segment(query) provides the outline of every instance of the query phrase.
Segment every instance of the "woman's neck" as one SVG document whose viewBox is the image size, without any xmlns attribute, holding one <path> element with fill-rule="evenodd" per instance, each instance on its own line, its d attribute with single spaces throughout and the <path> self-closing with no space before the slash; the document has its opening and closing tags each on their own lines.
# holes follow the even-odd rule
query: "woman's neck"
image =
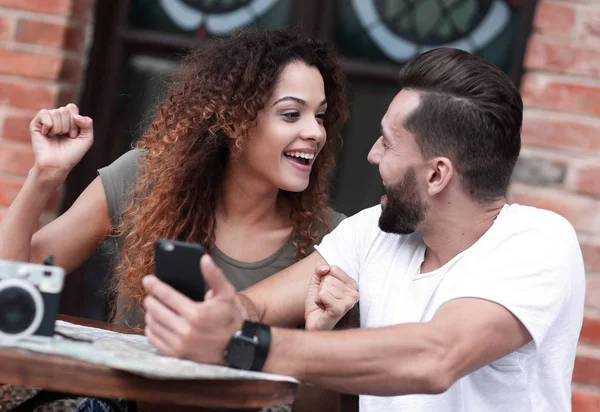
<svg viewBox="0 0 600 412">
<path fill-rule="evenodd" d="M 289 210 L 285 197 L 281 196 L 279 188 L 268 185 L 261 179 L 252 179 L 249 174 L 244 175 L 229 173 L 223 183 L 221 200 L 218 206 L 215 245 L 223 253 L 233 259 L 244 262 L 255 262 L 263 260 L 279 250 L 289 237 L 292 229 Z"/>
<path fill-rule="evenodd" d="M 243 176 L 233 171 L 225 177 L 223 184 L 221 200 L 219 203 L 219 220 L 227 222 L 228 225 L 233 225 L 243 227 L 261 225 L 266 222 L 274 222 L 279 220 L 282 215 L 282 208 L 279 188 L 252 178 L 247 175 Z"/>
</svg>

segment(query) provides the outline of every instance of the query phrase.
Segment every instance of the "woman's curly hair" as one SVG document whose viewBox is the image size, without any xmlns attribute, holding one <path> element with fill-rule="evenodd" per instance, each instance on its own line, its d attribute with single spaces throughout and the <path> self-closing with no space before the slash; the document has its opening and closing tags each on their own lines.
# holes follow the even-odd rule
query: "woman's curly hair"
<svg viewBox="0 0 600 412">
<path fill-rule="evenodd" d="M 330 228 L 330 214 L 328 206 L 328 181 L 333 170 L 340 131 L 348 116 L 344 77 L 334 51 L 323 42 L 281 31 L 244 30 L 226 37 L 215 39 L 192 51 L 184 58 L 182 69 L 149 129 L 135 146 L 142 152 L 138 165 L 140 175 L 133 191 L 131 205 L 124 211 L 121 225 L 115 230 L 115 236 L 124 236 L 113 292 L 124 298 L 127 304 L 115 315 L 120 316 L 132 309 L 141 307 L 145 292 L 141 283 L 142 276 L 153 272 L 155 240 L 159 238 L 177 239 L 201 244 L 210 251 L 215 243 L 216 210 L 221 197 L 222 184 L 229 160 L 242 152 L 259 113 L 270 98 L 280 74 L 289 63 L 299 61 L 318 68 L 323 78 L 328 106 L 324 121 L 328 139 L 312 167 L 308 189 L 297 193 L 281 191 L 290 201 L 292 229 L 291 240 L 297 251 L 297 260 L 307 255 L 311 245 L 319 241 Z"/>
</svg>

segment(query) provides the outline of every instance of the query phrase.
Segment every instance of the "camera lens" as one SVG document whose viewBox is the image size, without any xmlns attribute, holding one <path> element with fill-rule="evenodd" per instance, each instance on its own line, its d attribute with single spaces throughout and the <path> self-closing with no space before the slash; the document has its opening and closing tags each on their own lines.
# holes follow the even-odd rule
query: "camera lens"
<svg viewBox="0 0 600 412">
<path fill-rule="evenodd" d="M 20 287 L 13 286 L 0 290 L 0 331 L 8 335 L 22 333 L 30 327 L 35 318 L 36 310 L 36 302 L 29 292 Z"/>
</svg>

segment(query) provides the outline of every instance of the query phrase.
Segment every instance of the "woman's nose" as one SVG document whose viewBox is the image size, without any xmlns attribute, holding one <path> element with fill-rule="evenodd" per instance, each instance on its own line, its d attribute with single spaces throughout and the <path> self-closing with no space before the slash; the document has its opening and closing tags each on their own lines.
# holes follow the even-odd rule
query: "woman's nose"
<svg viewBox="0 0 600 412">
<path fill-rule="evenodd" d="M 314 122 L 310 122 L 310 124 L 307 124 L 300 134 L 300 137 L 306 140 L 314 140 L 319 143 L 325 140 L 326 136 L 326 132 L 322 124 L 315 120 Z"/>
</svg>

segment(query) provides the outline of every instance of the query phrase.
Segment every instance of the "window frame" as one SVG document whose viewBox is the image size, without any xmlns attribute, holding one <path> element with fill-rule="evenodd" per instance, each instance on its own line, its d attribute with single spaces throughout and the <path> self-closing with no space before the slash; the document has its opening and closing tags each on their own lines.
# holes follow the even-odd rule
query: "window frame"
<svg viewBox="0 0 600 412">
<path fill-rule="evenodd" d="M 111 162 L 110 148 L 118 137 L 114 126 L 115 116 L 111 109 L 116 101 L 121 68 L 127 51 L 134 49 L 146 51 L 157 51 L 183 53 L 188 49 L 202 44 L 206 39 L 128 27 L 127 17 L 131 4 L 131 0 L 123 0 L 116 3 L 100 1 L 96 3 L 96 23 L 94 29 L 94 40 L 91 48 L 84 86 L 80 101 L 81 111 L 91 116 L 95 124 L 95 144 L 67 180 L 67 188 L 61 211 L 67 210 L 76 198 L 95 177 L 97 169 Z M 333 40 L 335 28 L 336 12 L 340 0 L 323 2 L 319 0 L 289 0 L 293 2 L 291 27 L 304 34 L 318 37 L 324 40 Z M 394 64 L 372 63 L 356 59 L 342 58 L 341 65 L 347 77 L 351 80 L 379 82 L 395 84 L 399 66 Z M 523 60 L 538 0 L 525 2 L 509 75 L 515 84 L 519 85 L 523 72 Z M 104 87 L 111 84 L 115 87 Z"/>
<path fill-rule="evenodd" d="M 101 1 L 95 2 L 95 22 L 93 30 L 93 40 L 88 58 L 88 63 L 79 104 L 81 112 L 93 118 L 94 124 L 95 143 L 86 155 L 67 178 L 64 197 L 61 203 L 60 213 L 66 211 L 89 184 L 98 175 L 96 170 L 112 162 L 111 150 L 117 138 L 116 114 L 113 109 L 116 101 L 122 65 L 128 51 L 135 50 L 183 53 L 188 49 L 202 44 L 206 39 L 128 27 L 128 15 L 131 5 L 131 0 L 122 0 L 117 2 Z M 293 0 L 291 28 L 306 35 L 311 35 L 327 41 L 333 41 L 335 33 L 336 12 L 340 2 L 349 0 L 324 1 L 318 0 Z M 342 57 L 341 62 L 344 71 L 349 80 L 366 81 L 395 84 L 399 66 L 392 64 L 374 63 Z M 525 1 L 514 51 L 511 69 L 509 75 L 516 85 L 520 86 L 527 41 L 530 34 L 538 0 Z M 82 281 L 81 276 L 70 276 L 70 282 L 67 282 L 66 295 L 77 296 L 77 290 L 81 285 L 76 280 Z M 63 299 L 63 313 L 77 313 L 79 306 L 77 299 Z"/>
</svg>

